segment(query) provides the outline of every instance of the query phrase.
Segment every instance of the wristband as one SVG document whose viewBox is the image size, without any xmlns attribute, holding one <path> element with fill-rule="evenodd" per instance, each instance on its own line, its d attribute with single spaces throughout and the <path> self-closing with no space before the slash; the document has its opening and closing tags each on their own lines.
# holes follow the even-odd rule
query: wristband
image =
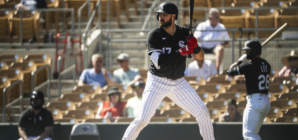
<svg viewBox="0 0 298 140">
<path fill-rule="evenodd" d="M 196 54 L 197 54 L 201 51 L 201 47 L 198 47 L 194 48 L 194 49 L 193 53 Z"/>
</svg>

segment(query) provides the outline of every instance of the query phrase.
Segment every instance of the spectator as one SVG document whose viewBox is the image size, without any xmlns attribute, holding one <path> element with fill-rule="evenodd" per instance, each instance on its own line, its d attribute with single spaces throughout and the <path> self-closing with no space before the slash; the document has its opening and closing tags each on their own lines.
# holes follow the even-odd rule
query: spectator
<svg viewBox="0 0 298 140">
<path fill-rule="evenodd" d="M 242 115 L 237 111 L 237 107 L 236 102 L 234 99 L 229 99 L 226 106 L 226 112 L 222 115 L 220 116 L 219 121 L 220 122 L 242 122 Z"/>
<path fill-rule="evenodd" d="M 103 101 L 98 110 L 95 118 L 109 118 L 112 122 L 116 119 L 114 118 L 123 116 L 123 110 L 126 104 L 126 102 L 121 102 L 120 97 L 121 97 L 121 93 L 118 88 L 113 86 L 114 87 L 110 87 L 108 91 L 109 101 Z"/>
<path fill-rule="evenodd" d="M 230 42 L 226 41 L 222 42 L 220 41 L 206 42 L 203 41 L 214 40 L 230 40 L 230 38 L 227 32 L 228 31 L 201 31 L 204 30 L 226 30 L 225 26 L 223 24 L 219 23 L 220 21 L 220 14 L 218 10 L 214 8 L 211 8 L 209 11 L 209 20 L 205 21 L 206 22 L 201 23 L 197 26 L 196 30 L 200 30 L 194 32 L 194 35 L 197 39 L 200 45 L 206 54 L 210 53 L 214 53 L 216 56 L 216 68 L 219 73 L 219 68 L 223 59 L 224 55 L 224 48 L 228 46 Z"/>
<path fill-rule="evenodd" d="M 135 118 L 138 114 L 141 109 L 142 97 L 143 92 L 145 87 L 145 82 L 144 82 L 140 80 L 140 81 L 135 82 L 131 87 L 133 88 L 133 93 L 134 91 L 135 96 L 128 100 L 125 108 L 123 112 L 125 118 L 126 117 L 131 118 Z M 161 113 L 160 112 L 161 107 L 159 106 L 156 110 L 155 116 L 157 116 Z"/>
<path fill-rule="evenodd" d="M 284 65 L 284 67 L 280 70 L 276 76 L 277 77 L 283 77 L 292 76 L 296 76 L 298 72 L 298 55 L 296 51 L 292 50 L 290 54 L 287 55 L 282 58 L 282 62 Z"/>
<path fill-rule="evenodd" d="M 218 74 L 217 73 L 217 71 L 214 65 L 211 60 L 204 60 L 206 59 L 200 60 L 196 60 L 194 57 L 194 61 L 190 63 L 186 69 L 185 74 L 187 76 L 199 76 L 205 79 L 206 81 L 210 76 Z"/>
<path fill-rule="evenodd" d="M 93 68 L 87 69 L 84 70 L 81 75 L 79 81 L 78 85 L 90 84 L 91 85 L 98 85 L 102 88 L 106 89 L 108 84 L 112 84 L 111 78 L 111 74 L 104 68 L 103 67 L 103 56 L 100 54 L 95 54 L 93 55 L 92 56 L 92 62 Z"/>
<path fill-rule="evenodd" d="M 139 75 L 139 70 L 134 68 L 129 68 L 129 55 L 125 53 L 121 53 L 117 58 L 117 60 L 121 68 L 118 69 L 113 72 L 113 80 L 116 84 L 117 83 L 124 85 L 130 85 L 134 82 L 136 82 L 137 81 L 133 81 L 136 76 Z"/>
<path fill-rule="evenodd" d="M 44 103 L 44 96 L 42 92 L 38 91 L 33 91 L 30 98 L 30 105 L 33 107 L 24 111 L 21 115 L 19 120 L 19 124 L 18 131 L 21 138 L 18 140 L 52 140 L 50 137 L 51 134 L 54 126 L 53 116 L 52 116 L 51 112 L 46 109 L 42 107 Z"/>
</svg>

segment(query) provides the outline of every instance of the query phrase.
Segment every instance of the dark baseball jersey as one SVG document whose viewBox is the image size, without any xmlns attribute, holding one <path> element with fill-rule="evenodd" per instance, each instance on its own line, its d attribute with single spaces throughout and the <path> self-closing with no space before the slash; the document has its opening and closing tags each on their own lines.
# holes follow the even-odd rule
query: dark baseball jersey
<svg viewBox="0 0 298 140">
<path fill-rule="evenodd" d="M 19 127 L 24 128 L 27 135 L 28 136 L 38 136 L 45 131 L 45 128 L 48 127 L 54 126 L 53 116 L 52 116 L 51 112 L 44 108 L 42 108 L 38 114 L 35 114 L 35 113 L 32 108 L 25 110 L 21 115 L 19 121 Z"/>
<path fill-rule="evenodd" d="M 149 70 L 152 74 L 161 77 L 165 77 L 173 80 L 178 79 L 184 76 L 184 72 L 186 67 L 186 56 L 181 56 L 179 52 L 175 52 L 186 45 L 186 38 L 189 34 L 189 32 L 188 28 L 177 25 L 176 26 L 176 30 L 173 36 L 167 33 L 162 27 L 152 30 L 148 35 L 147 41 L 148 55 L 152 55 L 150 54 L 155 51 L 162 53 L 159 57 L 158 64 L 160 67 L 160 69 L 158 69 L 154 66 L 153 62 L 150 63 Z"/>
<path fill-rule="evenodd" d="M 241 75 L 244 74 L 245 76 L 246 86 L 247 94 L 249 95 L 255 93 L 257 93 L 268 94 L 269 82 L 269 77 L 271 69 L 271 67 L 269 63 L 265 60 L 261 58 L 256 58 L 249 62 L 250 61 L 242 63 L 239 65 L 232 68 L 231 71 L 232 75 L 229 76 L 237 75 Z"/>
</svg>

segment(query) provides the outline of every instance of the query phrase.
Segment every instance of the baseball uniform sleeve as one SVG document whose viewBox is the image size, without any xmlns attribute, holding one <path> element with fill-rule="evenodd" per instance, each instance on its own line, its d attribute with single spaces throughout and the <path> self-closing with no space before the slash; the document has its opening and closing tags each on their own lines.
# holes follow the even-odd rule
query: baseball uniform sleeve
<svg viewBox="0 0 298 140">
<path fill-rule="evenodd" d="M 232 76 L 238 75 L 242 75 L 246 73 L 247 72 L 251 71 L 252 65 L 250 62 L 243 62 L 245 63 L 241 63 L 241 64 L 231 68 L 232 69 L 228 70 L 227 75 Z"/>
<path fill-rule="evenodd" d="M 149 32 L 147 40 L 147 43 L 148 55 L 151 55 L 153 51 L 154 53 L 154 51 L 157 52 L 163 53 L 162 52 L 161 39 L 159 34 L 158 34 L 156 30 L 152 30 L 154 31 Z"/>
</svg>

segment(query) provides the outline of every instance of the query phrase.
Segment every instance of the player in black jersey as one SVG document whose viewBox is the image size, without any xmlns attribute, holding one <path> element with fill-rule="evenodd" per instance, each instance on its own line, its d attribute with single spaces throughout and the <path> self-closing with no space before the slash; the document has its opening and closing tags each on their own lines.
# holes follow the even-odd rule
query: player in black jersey
<svg viewBox="0 0 298 140">
<path fill-rule="evenodd" d="M 247 104 L 243 116 L 243 136 L 245 140 L 259 140 L 261 139 L 258 133 L 265 117 L 266 117 L 269 112 L 270 108 L 270 102 L 267 96 L 268 92 L 269 84 L 269 78 L 271 67 L 269 63 L 265 60 L 260 57 L 262 51 L 262 47 L 259 41 L 250 40 L 250 41 L 245 42 L 245 46 L 242 50 L 246 50 L 247 59 L 251 61 L 243 62 L 239 61 L 231 65 L 231 69 L 227 71 L 227 75 L 231 76 L 240 75 L 245 75 L 246 86 L 247 94 L 246 98 L 247 100 Z"/>
<path fill-rule="evenodd" d="M 196 92 L 183 77 L 186 66 L 186 55 L 190 53 L 198 60 L 202 60 L 204 57 L 203 51 L 201 51 L 201 47 L 197 47 L 197 41 L 194 37 L 188 38 L 190 32 L 187 28 L 176 25 L 174 22 L 178 15 L 178 9 L 175 4 L 168 2 L 160 4 L 158 11 L 156 11 L 158 20 L 160 24 L 160 27 L 153 30 L 148 34 L 147 45 L 148 51 L 151 61 L 147 78 L 146 85 L 143 95 L 141 109 L 139 114 L 127 129 L 123 137 L 123 140 L 135 140 L 142 129 L 148 124 L 156 109 L 167 95 L 170 99 L 175 103 L 186 111 L 190 113 L 195 117 L 199 124 L 201 134 L 204 140 L 214 140 L 213 128 L 208 109 L 202 101 Z"/>
</svg>

